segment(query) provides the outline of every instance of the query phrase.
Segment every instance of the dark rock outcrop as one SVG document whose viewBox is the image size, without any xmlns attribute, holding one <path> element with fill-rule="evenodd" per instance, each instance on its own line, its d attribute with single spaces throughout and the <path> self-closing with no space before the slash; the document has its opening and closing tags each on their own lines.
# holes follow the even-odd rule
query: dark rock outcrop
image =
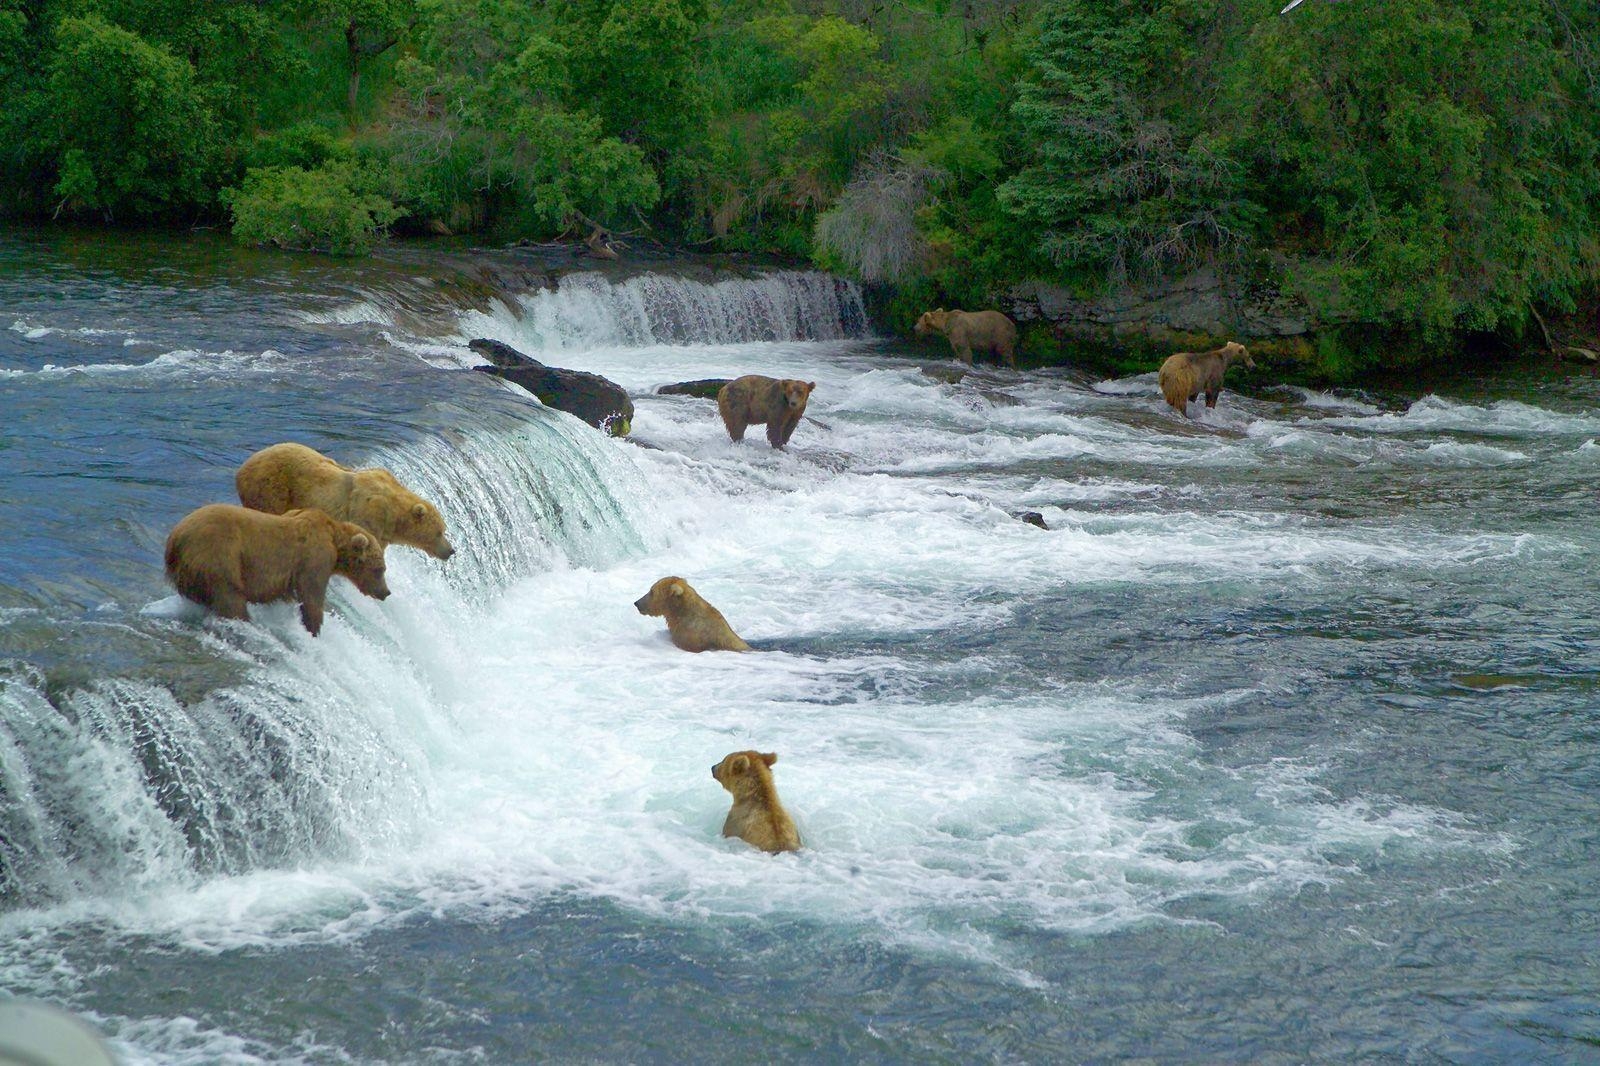
<svg viewBox="0 0 1600 1066">
<path fill-rule="evenodd" d="M 1020 512 L 1014 512 L 1013 516 L 1023 522 L 1037 527 L 1043 529 L 1049 529 L 1041 513 L 1034 511 L 1022 511 Z"/>
<path fill-rule="evenodd" d="M 654 391 L 661 395 L 685 395 L 702 398 L 715 399 L 721 388 L 729 383 L 732 379 L 718 378 L 701 379 L 660 386 Z"/>
<path fill-rule="evenodd" d="M 634 411 L 633 403 L 622 387 L 600 375 L 545 365 L 501 342 L 487 339 L 477 339 L 470 342 L 469 347 L 490 361 L 490 365 L 472 368 L 512 381 L 535 395 L 546 405 L 574 415 L 584 421 L 615 436 L 625 436 L 629 432 Z"/>
</svg>

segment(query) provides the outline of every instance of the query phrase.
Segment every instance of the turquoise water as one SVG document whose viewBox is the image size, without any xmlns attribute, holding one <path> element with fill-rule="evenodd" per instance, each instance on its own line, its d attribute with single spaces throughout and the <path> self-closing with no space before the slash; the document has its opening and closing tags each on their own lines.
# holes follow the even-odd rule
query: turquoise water
<svg viewBox="0 0 1600 1066">
<path fill-rule="evenodd" d="M 1585 1062 L 1600 1059 L 1594 480 L 1600 468 L 1600 383 L 1587 376 L 1460 377 L 1417 396 L 1273 388 L 1265 367 L 1194 424 L 1166 414 L 1152 379 L 983 370 L 954 386 L 922 372 L 946 353 L 867 337 L 854 292 L 819 275 L 673 263 L 605 276 L 498 253 L 399 248 L 355 265 L 243 252 L 223 243 L 0 235 L 0 988 L 83 1011 L 131 1062 L 926 1061 Z M 298 439 L 353 463 L 383 463 L 442 507 L 459 553 L 448 563 L 391 548 L 389 601 L 336 592 L 322 637 L 305 636 L 290 605 L 258 608 L 249 625 L 208 619 L 174 598 L 159 573 L 164 534 L 192 506 L 230 498 L 233 467 L 258 446 Z M 466 367 L 478 335 L 620 381 L 636 398 L 633 439 L 611 440 Z M 748 371 L 817 380 L 810 414 L 786 453 L 728 442 L 709 401 L 653 395 L 662 383 Z M 777 750 L 776 783 L 810 847 L 774 859 L 717 836 L 728 801 L 707 771 L 728 750 Z M 686 656 L 631 601 L 667 573 L 685 575 L 760 653 Z"/>
</svg>

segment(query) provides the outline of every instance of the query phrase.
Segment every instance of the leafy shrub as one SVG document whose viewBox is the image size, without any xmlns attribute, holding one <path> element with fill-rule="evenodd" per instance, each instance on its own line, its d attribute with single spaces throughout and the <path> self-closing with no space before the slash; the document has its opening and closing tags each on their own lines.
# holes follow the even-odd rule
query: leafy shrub
<svg viewBox="0 0 1600 1066">
<path fill-rule="evenodd" d="M 348 162 L 333 161 L 313 170 L 295 166 L 274 166 L 249 169 L 241 186 L 223 191 L 223 200 L 232 208 L 234 236 L 244 241 L 273 247 L 322 251 L 339 255 L 363 254 L 371 250 L 400 212 L 388 198 L 375 190 L 378 183 L 371 170 Z"/>
</svg>

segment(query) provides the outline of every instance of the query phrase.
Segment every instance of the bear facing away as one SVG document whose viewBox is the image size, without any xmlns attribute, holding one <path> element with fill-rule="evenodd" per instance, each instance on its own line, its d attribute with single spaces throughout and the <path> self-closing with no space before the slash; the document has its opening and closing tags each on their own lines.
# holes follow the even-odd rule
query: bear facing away
<svg viewBox="0 0 1600 1066">
<path fill-rule="evenodd" d="M 248 620 L 247 604 L 298 599 L 303 626 L 316 637 L 323 621 L 326 586 L 333 573 L 344 576 L 366 595 L 381 600 L 388 596 L 383 545 L 358 525 L 337 520 L 317 509 L 295 509 L 283 515 L 272 515 L 230 504 L 209 504 L 190 513 L 173 528 L 165 545 L 165 568 L 168 579 L 183 596 L 226 618 Z"/>
<path fill-rule="evenodd" d="M 666 618 L 670 638 L 675 645 L 684 651 L 699 652 L 711 650 L 746 651 L 753 650 L 730 627 L 721 613 L 706 601 L 682 578 L 673 576 L 660 579 L 634 605 L 641 614 Z"/>
<path fill-rule="evenodd" d="M 281 514 L 296 508 L 317 508 L 340 520 L 355 523 L 375 535 L 384 546 L 397 543 L 418 548 L 442 560 L 455 553 L 445 534 L 445 521 L 434 506 L 404 487 L 389 471 L 380 468 L 350 469 L 307 446 L 296 443 L 280 443 L 258 451 L 242 464 L 236 474 L 236 487 L 243 506 L 271 514 Z"/>
<path fill-rule="evenodd" d="M 803 415 L 816 382 L 805 382 L 795 379 L 776 379 L 760 375 L 745 375 L 731 381 L 717 392 L 718 409 L 732 441 L 741 441 L 748 425 L 765 423 L 768 442 L 774 448 L 784 448 Z"/>
<path fill-rule="evenodd" d="M 770 769 L 777 759 L 777 754 L 751 751 L 730 753 L 712 768 L 712 775 L 733 797 L 733 804 L 722 828 L 723 837 L 737 837 L 764 851 L 775 853 L 799 850 L 802 845 L 794 822 L 779 801 Z"/>
<path fill-rule="evenodd" d="M 1214 408 L 1221 391 L 1226 370 L 1236 363 L 1241 363 L 1248 369 L 1254 369 L 1255 365 L 1247 349 L 1237 342 L 1229 342 L 1222 347 L 1203 353 L 1180 352 L 1169 356 L 1161 366 L 1158 376 L 1160 388 L 1167 402 L 1180 414 L 1186 414 L 1189 401 L 1204 393 L 1207 407 Z"/>
<path fill-rule="evenodd" d="M 915 334 L 922 335 L 937 333 L 947 337 L 956 356 L 968 365 L 973 365 L 973 351 L 992 353 L 1014 368 L 1018 331 L 1014 323 L 1001 312 L 990 310 L 975 312 L 938 309 L 922 313 L 914 328 Z"/>
</svg>

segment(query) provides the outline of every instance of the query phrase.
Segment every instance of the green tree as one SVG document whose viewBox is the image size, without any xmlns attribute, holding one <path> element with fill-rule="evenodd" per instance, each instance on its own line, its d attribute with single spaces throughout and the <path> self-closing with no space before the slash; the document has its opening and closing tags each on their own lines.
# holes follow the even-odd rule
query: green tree
<svg viewBox="0 0 1600 1066">
<path fill-rule="evenodd" d="M 1218 136 L 1224 129 L 1216 114 L 1196 106 L 1182 89 L 1201 22 L 1215 16 L 1213 3 L 1061 0 L 1050 7 L 1014 112 L 1029 153 L 1028 165 L 998 188 L 999 203 L 1037 234 L 1036 250 L 1043 260 L 1070 275 L 1107 276 L 1113 281 L 1160 276 L 1202 260 L 1221 248 L 1248 240 L 1256 213 L 1240 193 L 1239 168 Z"/>
<path fill-rule="evenodd" d="M 164 49 L 96 17 L 63 19 L 56 28 L 54 53 L 49 68 L 46 109 L 51 130 L 49 148 L 59 174 L 53 190 L 63 207 L 102 213 L 104 217 L 160 218 L 205 206 L 212 201 L 219 150 L 216 121 L 195 81 L 193 67 Z"/>
<path fill-rule="evenodd" d="M 1455 328 L 1490 329 L 1523 321 L 1532 300 L 1570 306 L 1576 292 L 1600 271 L 1600 140 L 1594 70 L 1584 71 L 1584 50 L 1594 46 L 1580 31 L 1585 4 L 1556 0 L 1535 4 L 1511 0 L 1373 0 L 1302 6 L 1292 19 L 1263 21 L 1250 34 L 1250 51 L 1258 58 L 1248 75 L 1239 70 L 1228 88 L 1247 118 L 1249 160 L 1280 244 L 1302 251 L 1300 283 L 1324 316 L 1413 326 L 1436 332 Z"/>
</svg>

